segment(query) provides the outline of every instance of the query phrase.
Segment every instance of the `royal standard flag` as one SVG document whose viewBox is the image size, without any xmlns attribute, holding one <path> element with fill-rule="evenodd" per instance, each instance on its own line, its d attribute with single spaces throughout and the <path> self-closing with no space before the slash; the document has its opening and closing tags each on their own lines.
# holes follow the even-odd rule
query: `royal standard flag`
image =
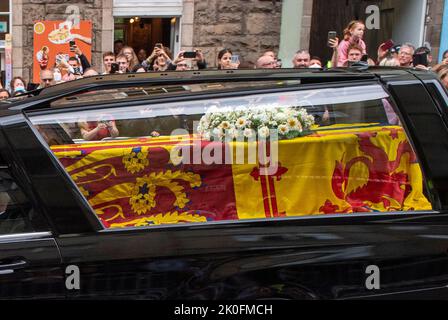
<svg viewBox="0 0 448 320">
<path fill-rule="evenodd" d="M 355 125 L 350 127 L 333 126 L 316 131 L 312 135 L 278 142 L 278 153 L 274 171 L 265 169 L 269 166 L 257 156 L 254 162 L 249 161 L 251 145 L 246 142 L 234 142 L 226 143 L 202 141 L 199 136 L 183 137 L 180 141 L 171 137 L 147 138 L 56 146 L 51 148 L 105 226 L 110 228 L 194 222 L 285 217 L 324 214 L 361 212 L 385 212 L 419 210 L 431 210 L 431 205 L 423 194 L 423 177 L 415 155 L 401 126 Z M 241 163 L 234 161 L 236 147 L 242 147 L 245 161 Z M 211 162 L 204 155 L 212 154 L 215 161 Z M 180 146 L 182 153 L 172 151 Z"/>
</svg>

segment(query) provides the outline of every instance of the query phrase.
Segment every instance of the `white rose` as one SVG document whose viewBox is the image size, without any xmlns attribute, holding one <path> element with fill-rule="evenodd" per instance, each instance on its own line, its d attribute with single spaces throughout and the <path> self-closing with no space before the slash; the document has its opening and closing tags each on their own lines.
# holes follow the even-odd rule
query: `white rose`
<svg viewBox="0 0 448 320">
<path fill-rule="evenodd" d="M 226 137 L 230 137 L 232 139 L 237 139 L 239 135 L 239 134 L 238 130 L 234 128 L 230 128 L 230 129 L 226 131 Z"/>
<path fill-rule="evenodd" d="M 214 128 L 212 134 L 213 132 L 213 136 L 218 137 L 220 140 L 223 136 L 223 132 L 221 128 Z"/>
<path fill-rule="evenodd" d="M 202 135 L 205 140 L 211 141 L 211 136 L 210 131 L 206 131 L 208 132 L 203 133 L 203 135 Z"/>
<path fill-rule="evenodd" d="M 265 138 L 269 137 L 270 133 L 270 131 L 268 127 L 264 126 L 258 129 L 258 134 L 260 138 Z"/>
<path fill-rule="evenodd" d="M 288 118 L 288 117 L 285 113 L 281 112 L 279 113 L 277 113 L 274 117 L 275 120 L 279 122 L 285 122 Z"/>
<path fill-rule="evenodd" d="M 254 130 L 249 128 L 246 128 L 243 133 L 244 135 L 244 137 L 249 138 L 253 137 L 254 133 Z"/>
</svg>

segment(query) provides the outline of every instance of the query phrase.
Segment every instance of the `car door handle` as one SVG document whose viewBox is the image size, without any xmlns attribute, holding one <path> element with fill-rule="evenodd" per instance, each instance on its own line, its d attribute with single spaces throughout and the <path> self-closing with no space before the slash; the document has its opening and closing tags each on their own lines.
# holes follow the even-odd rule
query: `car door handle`
<svg viewBox="0 0 448 320">
<path fill-rule="evenodd" d="M 23 269 L 28 264 L 26 260 L 20 259 L 22 260 L 16 260 L 12 262 L 8 263 L 0 264 L 0 275 L 5 274 L 10 274 L 14 272 L 14 270 L 21 269 Z"/>
</svg>

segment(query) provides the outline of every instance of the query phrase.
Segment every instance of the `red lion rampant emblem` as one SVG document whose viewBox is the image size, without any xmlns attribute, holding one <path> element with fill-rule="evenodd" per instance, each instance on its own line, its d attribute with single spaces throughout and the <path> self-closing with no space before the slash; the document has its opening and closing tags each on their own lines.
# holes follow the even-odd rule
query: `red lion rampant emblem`
<svg viewBox="0 0 448 320">
<path fill-rule="evenodd" d="M 397 155 L 394 161 L 390 161 L 386 152 L 371 141 L 371 137 L 376 137 L 378 133 L 365 133 L 357 134 L 359 146 L 364 155 L 350 160 L 344 167 L 343 161 L 336 161 L 336 165 L 333 173 L 332 182 L 332 189 L 337 198 L 346 201 L 349 207 L 341 208 L 328 200 L 325 203 L 319 210 L 325 214 L 338 213 L 361 212 L 370 212 L 375 211 L 369 207 L 369 203 L 377 204 L 382 203 L 385 209 L 389 211 L 400 210 L 400 208 L 391 207 L 391 200 L 394 200 L 402 206 L 405 200 L 411 191 L 411 187 L 408 175 L 403 172 L 395 172 L 400 165 L 401 159 L 405 154 L 409 154 L 409 162 L 412 163 L 416 162 L 416 156 L 407 140 L 399 143 L 397 150 Z M 368 171 L 368 182 L 352 191 L 347 190 L 349 179 L 358 177 L 350 177 L 350 171 L 354 165 L 360 163 L 364 164 Z M 389 130 L 392 139 L 398 138 L 396 130 Z"/>
</svg>

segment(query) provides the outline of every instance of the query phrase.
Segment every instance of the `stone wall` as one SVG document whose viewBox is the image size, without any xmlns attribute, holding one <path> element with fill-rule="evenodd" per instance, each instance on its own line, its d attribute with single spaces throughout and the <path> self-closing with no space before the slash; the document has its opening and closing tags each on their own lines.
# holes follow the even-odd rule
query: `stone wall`
<svg viewBox="0 0 448 320">
<path fill-rule="evenodd" d="M 33 33 L 34 20 L 65 20 L 66 16 L 65 11 L 68 5 L 77 5 L 80 9 L 81 20 L 92 20 L 92 64 L 96 69 L 101 70 L 102 61 L 101 56 L 102 52 L 112 48 L 113 40 L 113 25 L 112 12 L 113 0 L 13 0 L 13 74 L 22 76 L 28 81 L 32 79 Z M 103 16 L 109 18 L 103 20 Z"/>
<path fill-rule="evenodd" d="M 444 4 L 445 0 L 428 0 L 429 10 L 429 17 L 426 22 L 427 29 L 426 36 L 426 41 L 429 42 L 432 47 L 432 53 L 434 61 L 437 62 L 439 53 L 441 36 L 442 25 L 444 8 Z"/>
<path fill-rule="evenodd" d="M 303 14 L 302 18 L 301 37 L 301 49 L 309 50 L 310 41 L 311 35 L 312 9 L 313 11 L 313 0 L 304 0 L 303 3 Z"/>
<path fill-rule="evenodd" d="M 242 64 L 249 66 L 253 66 L 260 54 L 269 49 L 273 49 L 278 52 L 280 37 L 281 15 L 281 0 L 195 0 L 194 24 L 193 45 L 196 48 L 201 48 L 204 52 L 206 56 L 210 67 L 216 67 L 217 53 L 224 48 L 230 48 L 235 54 L 239 54 Z"/>
</svg>

